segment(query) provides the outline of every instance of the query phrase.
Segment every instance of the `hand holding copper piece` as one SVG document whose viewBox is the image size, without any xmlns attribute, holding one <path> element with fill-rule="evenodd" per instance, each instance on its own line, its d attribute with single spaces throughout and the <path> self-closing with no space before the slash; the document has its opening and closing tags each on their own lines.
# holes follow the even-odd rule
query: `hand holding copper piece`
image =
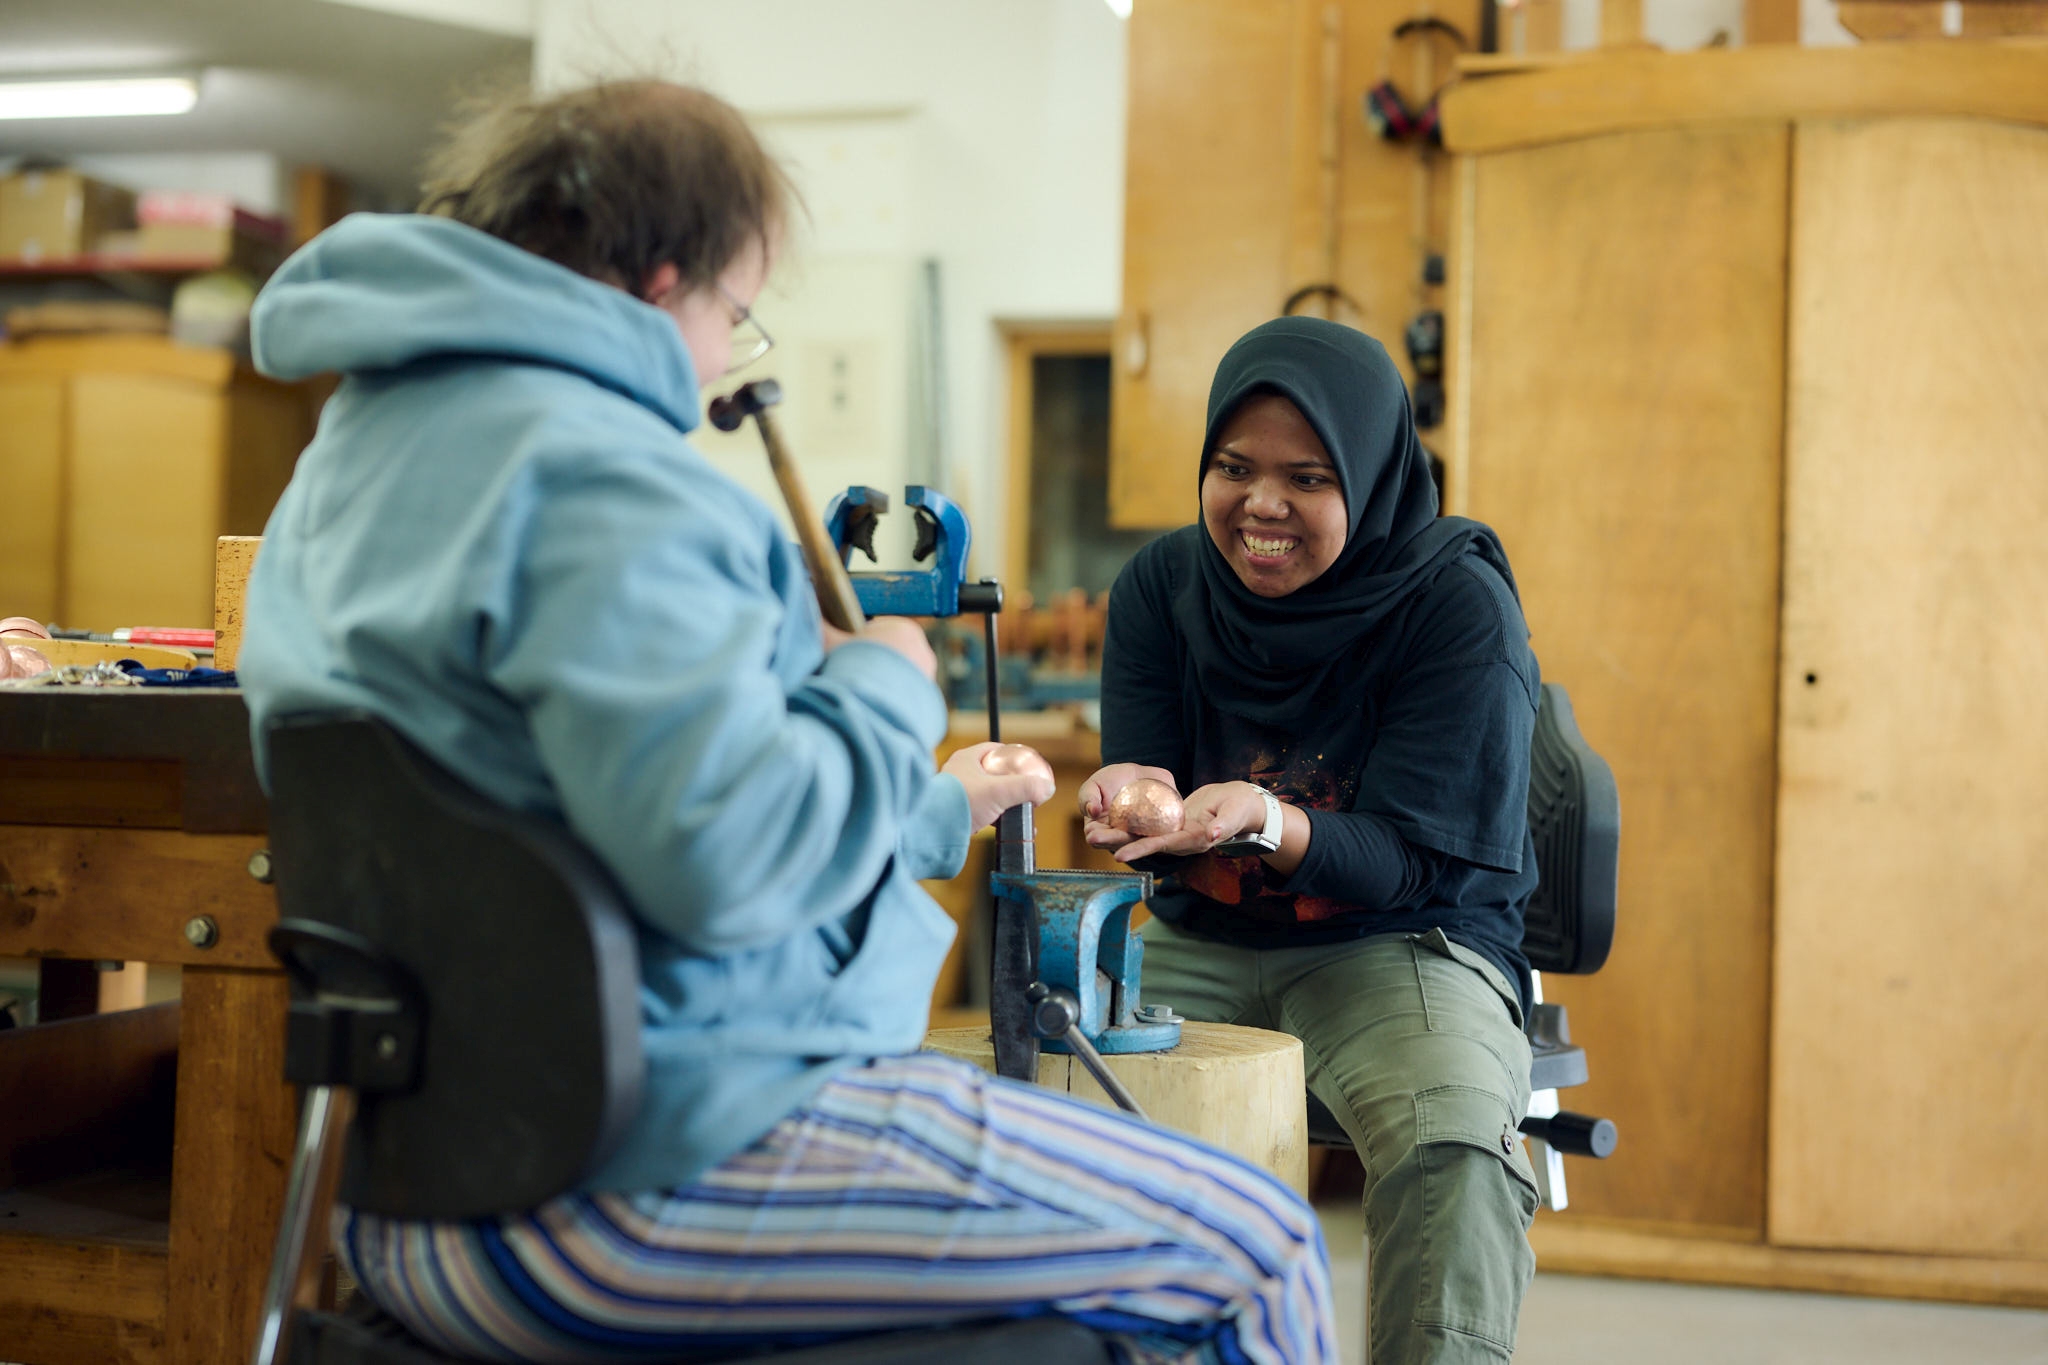
<svg viewBox="0 0 2048 1365">
<path fill-rule="evenodd" d="M 1012 743 L 999 745 L 985 752 L 980 761 L 983 769 L 993 775 L 1033 775 L 1052 780 L 1054 776 L 1052 765 L 1040 752 L 1026 745 Z"/>
<path fill-rule="evenodd" d="M 1150 778 L 1136 778 L 1121 788 L 1111 800 L 1106 811 L 1106 824 L 1140 838 L 1150 838 L 1177 832 L 1182 828 L 1184 816 L 1183 800 L 1170 784 Z"/>
</svg>

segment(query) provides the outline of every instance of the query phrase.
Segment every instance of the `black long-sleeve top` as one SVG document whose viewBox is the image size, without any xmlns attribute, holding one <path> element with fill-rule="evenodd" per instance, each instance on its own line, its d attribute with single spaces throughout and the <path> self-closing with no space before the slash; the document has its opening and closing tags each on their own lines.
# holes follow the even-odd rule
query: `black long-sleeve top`
<svg viewBox="0 0 2048 1365">
<path fill-rule="evenodd" d="M 1528 1002 L 1531 977 L 1520 947 L 1523 908 L 1537 883 L 1537 868 L 1526 821 L 1529 748 L 1540 680 L 1516 597 L 1498 573 L 1474 556 L 1447 568 L 1325 688 L 1309 724 L 1284 732 L 1220 709 L 1202 695 L 1173 619 L 1172 603 L 1190 558 L 1184 538 L 1205 533 L 1194 525 L 1153 542 L 1126 566 L 1110 595 L 1103 672 L 1103 759 L 1171 770 L 1183 793 L 1221 781 L 1253 781 L 1308 813 L 1312 840 L 1299 868 L 1284 878 L 1259 859 L 1205 855 L 1172 861 L 1151 907 L 1156 914 L 1197 935 L 1253 947 L 1292 946 L 1438 928 L 1498 966 Z"/>
</svg>

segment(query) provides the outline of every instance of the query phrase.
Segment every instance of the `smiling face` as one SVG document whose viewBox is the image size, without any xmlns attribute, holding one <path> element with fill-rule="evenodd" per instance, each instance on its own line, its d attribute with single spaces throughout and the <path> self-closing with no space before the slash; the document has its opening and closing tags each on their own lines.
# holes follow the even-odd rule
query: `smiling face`
<svg viewBox="0 0 2048 1365">
<path fill-rule="evenodd" d="M 1262 597 L 1281 598 L 1316 580 L 1336 561 L 1348 537 L 1348 513 L 1336 468 L 1316 432 L 1293 403 L 1277 394 L 1255 394 L 1242 402 L 1219 429 L 1201 485 L 1202 520 L 1211 539 L 1247 589 Z"/>
</svg>

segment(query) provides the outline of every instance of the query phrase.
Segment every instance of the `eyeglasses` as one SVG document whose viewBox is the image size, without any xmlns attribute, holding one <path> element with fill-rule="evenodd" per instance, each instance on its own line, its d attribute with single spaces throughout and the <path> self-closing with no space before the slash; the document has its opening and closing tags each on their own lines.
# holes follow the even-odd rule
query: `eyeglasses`
<svg viewBox="0 0 2048 1365">
<path fill-rule="evenodd" d="M 746 305 L 741 303 L 721 284 L 714 284 L 719 293 L 734 313 L 733 323 L 734 333 L 733 351 L 723 374 L 731 375 L 761 359 L 774 345 L 774 340 Z"/>
</svg>

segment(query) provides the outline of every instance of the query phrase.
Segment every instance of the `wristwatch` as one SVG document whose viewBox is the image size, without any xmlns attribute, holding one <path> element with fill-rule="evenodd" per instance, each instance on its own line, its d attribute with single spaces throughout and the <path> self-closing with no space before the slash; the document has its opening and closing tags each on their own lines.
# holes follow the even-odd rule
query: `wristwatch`
<svg viewBox="0 0 2048 1365">
<path fill-rule="evenodd" d="M 1210 851 L 1225 856 L 1256 856 L 1275 851 L 1280 847 L 1284 828 L 1283 808 L 1277 797 L 1271 792 L 1262 788 L 1257 788 L 1265 803 L 1266 817 L 1262 829 L 1242 833 L 1229 840 L 1214 846 Z"/>
</svg>

